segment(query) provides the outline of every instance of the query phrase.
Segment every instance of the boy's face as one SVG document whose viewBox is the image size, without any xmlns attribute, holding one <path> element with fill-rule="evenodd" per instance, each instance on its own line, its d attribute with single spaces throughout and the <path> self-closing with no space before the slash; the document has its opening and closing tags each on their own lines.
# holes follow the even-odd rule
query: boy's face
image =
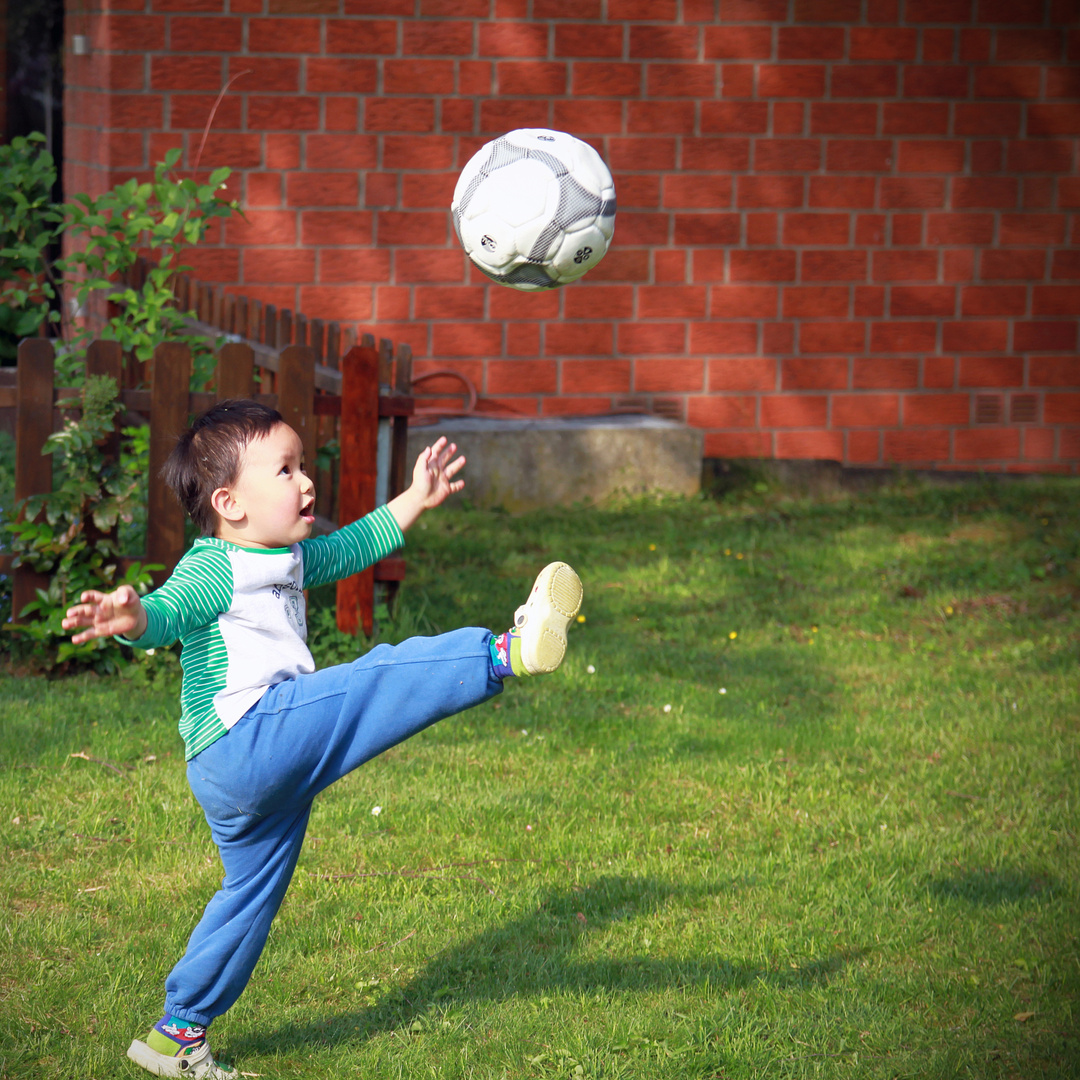
<svg viewBox="0 0 1080 1080">
<path fill-rule="evenodd" d="M 285 547 L 305 539 L 310 535 L 314 519 L 314 484 L 304 471 L 303 448 L 299 437 L 291 427 L 283 423 L 274 427 L 266 436 L 252 440 L 242 452 L 238 479 L 227 491 L 227 500 L 218 505 L 219 525 L 216 536 L 247 547 L 268 548 Z"/>
</svg>

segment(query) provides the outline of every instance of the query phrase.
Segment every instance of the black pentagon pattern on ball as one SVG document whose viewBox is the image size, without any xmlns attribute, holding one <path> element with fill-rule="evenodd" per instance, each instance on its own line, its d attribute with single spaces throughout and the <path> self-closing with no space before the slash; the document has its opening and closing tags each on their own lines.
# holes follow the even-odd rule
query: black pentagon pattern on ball
<svg viewBox="0 0 1080 1080">
<path fill-rule="evenodd" d="M 482 182 L 497 170 L 525 158 L 540 160 L 545 164 L 559 180 L 559 201 L 554 216 L 539 236 L 532 249 L 525 257 L 530 261 L 505 274 L 494 273 L 481 266 L 477 267 L 492 280 L 504 283 L 542 288 L 554 288 L 559 284 L 537 265 L 542 263 L 552 242 L 558 233 L 586 217 L 611 218 L 616 212 L 616 198 L 604 200 L 590 192 L 571 176 L 565 163 L 553 155 L 541 150 L 520 147 L 500 137 L 493 144 L 487 160 L 471 180 L 453 213 L 454 226 L 460 242 L 460 216 Z"/>
</svg>

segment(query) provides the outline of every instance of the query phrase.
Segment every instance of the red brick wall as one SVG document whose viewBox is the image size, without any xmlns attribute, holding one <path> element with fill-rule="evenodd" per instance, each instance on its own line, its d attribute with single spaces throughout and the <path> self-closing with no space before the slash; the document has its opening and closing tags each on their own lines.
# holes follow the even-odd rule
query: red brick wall
<svg viewBox="0 0 1080 1080">
<path fill-rule="evenodd" d="M 230 166 L 247 216 L 195 257 L 199 276 L 314 316 L 357 321 L 412 345 L 424 366 L 453 366 L 473 377 L 484 397 L 529 415 L 603 412 L 634 398 L 704 428 L 708 456 L 817 457 L 868 465 L 1077 471 L 1080 463 L 1080 168 L 1080 8 L 1074 0 L 108 0 L 105 14 L 91 3 L 71 13 L 72 31 L 90 35 L 93 55 L 70 58 L 68 191 L 128 177 L 179 145 L 192 166 L 217 92 L 234 76 L 202 153 L 201 167 Z M 614 169 L 619 201 L 614 248 L 582 283 L 541 296 L 485 284 L 456 247 L 447 209 L 459 167 L 486 138 L 519 125 L 561 127 L 593 142 Z"/>
</svg>

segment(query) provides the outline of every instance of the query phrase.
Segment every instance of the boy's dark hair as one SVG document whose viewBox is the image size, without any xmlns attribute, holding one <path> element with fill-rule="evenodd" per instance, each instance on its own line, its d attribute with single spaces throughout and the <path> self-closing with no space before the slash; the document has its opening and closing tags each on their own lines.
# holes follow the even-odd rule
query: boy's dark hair
<svg viewBox="0 0 1080 1080">
<path fill-rule="evenodd" d="M 162 469 L 161 476 L 176 495 L 202 536 L 211 536 L 217 524 L 217 515 L 209 502 L 214 491 L 234 484 L 238 476 L 241 455 L 246 446 L 255 439 L 265 436 L 284 420 L 277 410 L 248 399 L 227 399 L 204 411 L 181 436 Z"/>
</svg>

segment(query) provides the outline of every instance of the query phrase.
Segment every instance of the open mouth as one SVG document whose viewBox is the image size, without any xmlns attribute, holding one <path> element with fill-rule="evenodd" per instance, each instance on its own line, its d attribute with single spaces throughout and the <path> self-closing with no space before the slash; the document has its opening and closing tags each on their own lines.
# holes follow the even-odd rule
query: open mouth
<svg viewBox="0 0 1080 1080">
<path fill-rule="evenodd" d="M 300 515 L 301 519 L 306 523 L 311 524 L 314 522 L 314 501 L 313 499 L 301 508 Z"/>
</svg>

